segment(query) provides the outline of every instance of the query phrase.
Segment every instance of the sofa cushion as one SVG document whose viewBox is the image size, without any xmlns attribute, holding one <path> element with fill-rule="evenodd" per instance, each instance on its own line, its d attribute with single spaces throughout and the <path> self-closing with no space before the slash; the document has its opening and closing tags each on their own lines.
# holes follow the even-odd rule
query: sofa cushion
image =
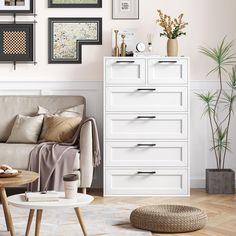
<svg viewBox="0 0 236 236">
<path fill-rule="evenodd" d="M 57 133 L 61 133 L 60 131 L 49 131 L 48 128 L 50 128 L 49 123 L 50 122 L 57 120 L 60 120 L 60 118 L 56 119 L 48 119 L 48 117 L 73 117 L 75 118 L 80 117 L 82 121 L 83 117 L 84 109 L 84 105 L 79 105 L 73 107 L 67 108 L 63 110 L 59 110 L 55 113 L 50 113 L 46 108 L 39 106 L 38 109 L 37 115 L 45 115 L 42 130 L 40 136 L 40 141 L 49 141 L 64 142 L 68 140 L 65 138 L 66 132 L 68 135 L 68 132 L 67 131 L 63 132 L 64 133 L 62 138 L 58 138 L 58 135 L 56 135 L 57 137 L 56 139 L 54 135 L 54 138 L 49 138 L 50 134 L 53 132 L 54 134 Z M 66 118 L 64 121 L 64 125 L 65 123 L 65 122 Z M 61 126 L 60 124 L 60 126 L 59 129 Z"/>
<path fill-rule="evenodd" d="M 66 142 L 72 139 L 76 132 L 80 123 L 81 123 L 82 119 L 81 117 L 63 117 L 54 116 L 50 117 L 45 117 L 42 132 L 39 139 L 45 142 L 56 142 L 61 143 Z"/>
<path fill-rule="evenodd" d="M 38 110 L 37 115 L 54 116 L 71 117 L 76 117 L 78 116 L 83 117 L 84 109 L 84 105 L 77 105 L 79 106 L 70 107 L 62 110 L 58 110 L 56 113 L 52 113 L 44 107 L 38 106 Z"/>
<path fill-rule="evenodd" d="M 30 153 L 32 150 L 36 145 L 34 144 L 12 144 L 0 143 L 0 164 L 5 164 L 9 165 L 15 169 L 28 170 L 29 158 Z M 78 170 L 80 167 L 79 153 L 78 153 L 75 160 L 74 166 L 74 170 Z"/>
<path fill-rule="evenodd" d="M 85 98 L 81 96 L 0 96 L 0 120 L 1 118 L 0 127 L 0 142 L 6 142 L 11 132 L 14 122 L 16 115 L 20 114 L 28 116 L 32 116 L 36 114 L 38 110 L 38 106 L 42 106 L 48 110 L 52 113 L 54 113 L 59 110 L 63 110 L 69 107 L 73 107 L 73 106 L 85 104 Z M 85 111 L 83 115 L 85 116 Z"/>
<path fill-rule="evenodd" d="M 29 143 L 33 144 L 37 143 L 41 129 L 43 122 L 43 115 L 33 117 L 29 116 L 25 116 L 19 115 L 17 116 L 12 129 L 11 134 L 7 141 L 7 143 Z"/>
</svg>

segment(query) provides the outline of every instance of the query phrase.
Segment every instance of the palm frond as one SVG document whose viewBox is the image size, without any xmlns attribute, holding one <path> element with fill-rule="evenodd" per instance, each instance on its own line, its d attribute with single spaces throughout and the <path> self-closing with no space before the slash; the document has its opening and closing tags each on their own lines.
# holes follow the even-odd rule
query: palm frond
<svg viewBox="0 0 236 236">
<path fill-rule="evenodd" d="M 213 60 L 216 64 L 216 65 L 208 74 L 214 73 L 220 70 L 227 72 L 226 68 L 225 67 L 236 63 L 236 54 L 232 52 L 233 45 L 233 41 L 231 41 L 227 43 L 226 41 L 226 37 L 224 37 L 224 38 L 219 45 L 218 44 L 215 48 L 207 47 L 201 47 L 199 48 L 200 52 L 201 53 Z"/>
<path fill-rule="evenodd" d="M 234 66 L 233 68 L 232 66 L 232 71 L 233 72 L 229 73 L 229 81 L 227 83 L 230 88 L 234 90 L 236 90 L 236 66 Z"/>
<path fill-rule="evenodd" d="M 228 129 L 224 129 L 221 127 L 219 127 L 216 132 L 216 137 L 214 137 L 215 139 L 215 143 L 217 144 L 212 147 L 211 146 L 211 150 L 215 150 L 217 149 L 219 151 L 226 150 L 230 150 L 229 143 L 229 142 L 230 141 L 226 140 Z"/>
</svg>

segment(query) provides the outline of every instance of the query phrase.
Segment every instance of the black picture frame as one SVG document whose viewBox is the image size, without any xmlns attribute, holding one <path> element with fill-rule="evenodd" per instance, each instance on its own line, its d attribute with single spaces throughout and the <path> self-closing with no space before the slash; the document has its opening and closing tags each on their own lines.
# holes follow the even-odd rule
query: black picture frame
<svg viewBox="0 0 236 236">
<path fill-rule="evenodd" d="M 34 61 L 34 24 L 0 24 L 0 61 L 3 62 L 30 62 Z M 24 36 L 22 40 L 20 42 L 19 37 L 20 39 L 19 34 L 24 34 Z M 7 39 L 6 34 L 6 32 L 8 34 L 9 34 Z M 25 41 L 24 39 L 25 36 Z"/>
<path fill-rule="evenodd" d="M 114 15 L 115 5 L 114 1 L 118 1 L 116 0 L 112 0 L 112 20 L 139 20 L 140 18 L 140 0 L 137 0 L 137 4 L 138 10 L 137 17 L 115 17 Z"/>
<path fill-rule="evenodd" d="M 49 50 L 48 57 L 48 63 L 51 64 L 81 64 L 82 62 L 82 46 L 85 45 L 102 45 L 102 18 L 49 18 L 48 21 L 49 36 L 48 41 L 48 46 Z M 54 45 L 53 47 L 54 41 L 54 24 L 57 23 L 93 23 L 93 22 L 97 24 L 97 39 L 95 40 L 88 39 L 86 40 L 79 40 L 81 41 L 76 40 L 76 49 L 75 47 L 76 53 L 76 58 L 74 59 L 69 58 L 61 59 L 56 59 L 54 56 Z"/>
<path fill-rule="evenodd" d="M 48 7 L 51 8 L 102 8 L 102 0 L 98 0 L 96 4 L 80 3 L 70 4 L 69 2 L 68 4 L 64 3 L 59 4 L 55 3 L 53 3 L 53 0 L 48 0 Z"/>
<path fill-rule="evenodd" d="M 34 0 L 29 0 L 29 5 L 30 3 L 29 10 L 9 10 L 1 9 L 0 7 L 0 13 L 3 14 L 8 14 L 23 13 L 34 13 Z"/>
</svg>

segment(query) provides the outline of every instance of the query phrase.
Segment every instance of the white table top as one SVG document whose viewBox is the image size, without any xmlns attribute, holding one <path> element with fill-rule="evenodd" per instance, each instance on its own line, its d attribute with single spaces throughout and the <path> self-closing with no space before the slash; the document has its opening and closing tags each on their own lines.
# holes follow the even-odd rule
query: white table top
<svg viewBox="0 0 236 236">
<path fill-rule="evenodd" d="M 84 206 L 90 204 L 94 199 L 95 198 L 89 195 L 83 194 L 78 193 L 76 198 L 74 199 L 66 199 L 65 197 L 65 193 L 60 191 L 59 196 L 60 194 L 59 201 L 51 202 L 27 202 L 25 199 L 25 194 L 21 194 L 15 195 L 8 197 L 8 201 L 10 205 L 21 208 L 32 209 L 45 209 L 64 208 L 75 208 Z"/>
</svg>

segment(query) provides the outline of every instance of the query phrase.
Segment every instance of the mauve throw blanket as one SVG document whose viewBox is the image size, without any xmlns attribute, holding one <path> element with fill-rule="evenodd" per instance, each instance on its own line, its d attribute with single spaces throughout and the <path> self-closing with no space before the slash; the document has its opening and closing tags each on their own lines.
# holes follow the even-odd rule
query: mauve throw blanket
<svg viewBox="0 0 236 236">
<path fill-rule="evenodd" d="M 100 147 L 96 122 L 94 118 L 90 117 L 83 121 L 79 127 L 77 131 L 71 141 L 67 143 L 56 143 L 54 142 L 42 143 L 36 146 L 30 153 L 29 170 L 39 173 L 39 179 L 33 183 L 29 185 L 29 191 L 42 191 L 49 190 L 62 191 L 64 187 L 63 186 L 63 175 L 65 174 L 72 173 L 74 165 L 76 154 L 79 150 L 79 142 L 80 132 L 83 125 L 90 121 L 92 125 L 93 151 L 93 166 L 96 167 L 100 165 L 101 159 Z"/>
</svg>

